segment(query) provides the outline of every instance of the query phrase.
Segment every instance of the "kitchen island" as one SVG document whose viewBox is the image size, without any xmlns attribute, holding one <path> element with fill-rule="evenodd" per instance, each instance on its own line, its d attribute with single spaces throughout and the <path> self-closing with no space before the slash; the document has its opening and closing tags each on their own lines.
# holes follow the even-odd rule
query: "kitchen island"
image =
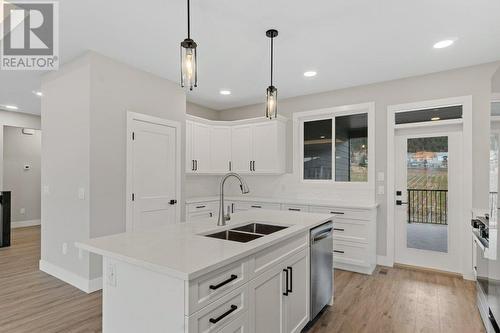
<svg viewBox="0 0 500 333">
<path fill-rule="evenodd" d="M 80 248 L 103 256 L 103 332 L 170 332 L 174 333 L 229 332 L 299 332 L 310 320 L 310 249 L 309 230 L 331 220 L 332 215 L 278 211 L 260 210 L 235 213 L 225 227 L 217 227 L 215 219 L 207 219 L 189 223 L 181 223 L 154 230 L 121 234 L 93 239 L 75 244 Z M 257 233 L 232 234 L 233 239 L 243 238 L 245 242 L 216 238 L 207 236 L 223 237 L 220 232 L 252 224 L 258 223 L 270 226 Z"/>
</svg>

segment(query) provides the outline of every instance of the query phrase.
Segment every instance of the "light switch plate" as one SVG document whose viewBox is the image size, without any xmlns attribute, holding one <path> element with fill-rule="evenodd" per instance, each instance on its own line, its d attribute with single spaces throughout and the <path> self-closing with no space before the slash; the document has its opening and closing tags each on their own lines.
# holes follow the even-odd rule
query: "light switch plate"
<svg viewBox="0 0 500 333">
<path fill-rule="evenodd" d="M 383 195 L 385 193 L 385 189 L 383 185 L 379 185 L 381 186 L 378 186 L 378 191 L 377 191 L 379 195 Z"/>
<path fill-rule="evenodd" d="M 78 190 L 78 197 L 80 200 L 84 200 L 85 198 L 85 189 L 82 187 L 81 186 Z"/>
<path fill-rule="evenodd" d="M 385 176 L 384 172 L 378 172 L 377 175 L 377 181 L 383 181 L 385 180 Z"/>
<path fill-rule="evenodd" d="M 106 271 L 106 283 L 111 286 L 116 287 L 116 265 L 111 263 L 108 263 Z"/>
</svg>

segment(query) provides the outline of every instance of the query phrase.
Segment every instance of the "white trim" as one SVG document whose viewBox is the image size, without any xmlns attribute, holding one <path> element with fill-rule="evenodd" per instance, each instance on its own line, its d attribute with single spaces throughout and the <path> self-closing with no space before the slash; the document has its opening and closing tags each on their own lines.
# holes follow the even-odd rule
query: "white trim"
<svg viewBox="0 0 500 333">
<path fill-rule="evenodd" d="M 97 278 L 90 280 L 83 277 L 49 262 L 45 260 L 39 260 L 39 269 L 44 272 L 75 287 L 87 293 L 91 293 L 96 291 L 102 289 L 102 277 Z"/>
<path fill-rule="evenodd" d="M 419 128 L 426 127 L 424 128 L 435 127 L 447 125 L 463 124 L 463 119 L 447 119 L 449 120 L 429 121 L 415 123 L 395 124 L 393 129 L 402 129 L 415 128 Z"/>
<path fill-rule="evenodd" d="M 375 198 L 374 186 L 375 188 L 375 149 L 376 145 L 375 138 L 375 102 L 363 103 L 339 106 L 328 108 L 298 112 L 293 113 L 293 172 L 295 177 L 303 184 L 324 184 L 338 188 L 355 189 L 372 190 L 372 202 Z M 332 180 L 303 180 L 303 165 L 302 161 L 303 151 L 303 122 L 324 119 L 332 119 L 332 123 L 335 117 L 345 115 L 360 114 L 367 113 L 368 117 L 368 182 L 339 182 L 334 180 L 334 172 L 332 172 Z M 335 170 L 335 159 L 333 158 L 335 149 L 334 138 L 332 138 L 332 170 Z M 332 125 L 332 133 L 335 133 L 334 123 Z"/>
<path fill-rule="evenodd" d="M 176 212 L 176 222 L 180 222 L 181 218 L 181 176 L 183 171 L 182 168 L 181 154 L 182 144 L 182 128 L 180 122 L 165 119 L 144 114 L 129 111 L 127 112 L 126 155 L 126 195 L 125 199 L 126 203 L 126 231 L 133 231 L 133 209 L 131 200 L 133 188 L 132 184 L 133 180 L 132 169 L 132 131 L 133 121 L 136 120 L 172 127 L 176 129 L 176 195 L 177 199 Z"/>
<path fill-rule="evenodd" d="M 33 226 L 37 226 L 41 225 L 41 220 L 39 219 L 35 219 L 37 220 L 31 220 L 17 221 L 13 221 L 11 224 L 11 228 L 20 228 Z"/>
<path fill-rule="evenodd" d="M 235 126 L 249 124 L 257 123 L 265 121 L 269 121 L 269 119 L 265 117 L 258 117 L 245 119 L 226 121 L 216 120 L 212 120 L 188 114 L 186 114 L 186 120 L 192 121 L 208 125 L 221 126 Z M 287 118 L 279 114 L 278 117 L 273 119 L 282 122 L 287 122 Z"/>
<path fill-rule="evenodd" d="M 377 265 L 388 267 L 393 267 L 393 262 L 388 256 L 378 255 L 377 256 Z"/>
<path fill-rule="evenodd" d="M 462 137 L 463 143 L 463 174 L 469 176 L 464 176 L 463 181 L 463 196 L 462 200 L 463 206 L 463 211 L 462 215 L 464 219 L 462 226 L 458 233 L 462 244 L 469 244 L 466 228 L 469 224 L 468 218 L 472 209 L 472 158 L 465 158 L 472 155 L 472 96 L 455 97 L 388 106 L 387 113 L 387 217 L 387 263 L 394 264 L 395 246 L 394 213 L 394 205 L 395 199 L 394 188 L 395 184 L 394 173 L 394 168 L 395 114 L 398 112 L 415 111 L 433 108 L 462 105 L 463 109 L 462 121 L 463 121 Z M 472 249 L 464 248 L 461 256 L 461 271 L 464 278 L 472 275 Z"/>
</svg>

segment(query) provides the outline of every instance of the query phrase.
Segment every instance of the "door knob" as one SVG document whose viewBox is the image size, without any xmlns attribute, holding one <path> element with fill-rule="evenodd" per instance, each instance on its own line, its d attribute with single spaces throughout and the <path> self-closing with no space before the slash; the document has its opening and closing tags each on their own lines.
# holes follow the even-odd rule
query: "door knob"
<svg viewBox="0 0 500 333">
<path fill-rule="evenodd" d="M 396 200 L 396 205 L 400 205 L 398 206 L 403 205 L 409 204 L 407 203 L 409 202 L 404 202 L 401 200 Z"/>
<path fill-rule="evenodd" d="M 173 199 L 169 201 L 170 206 L 171 205 L 175 205 L 177 202 L 177 200 Z"/>
</svg>

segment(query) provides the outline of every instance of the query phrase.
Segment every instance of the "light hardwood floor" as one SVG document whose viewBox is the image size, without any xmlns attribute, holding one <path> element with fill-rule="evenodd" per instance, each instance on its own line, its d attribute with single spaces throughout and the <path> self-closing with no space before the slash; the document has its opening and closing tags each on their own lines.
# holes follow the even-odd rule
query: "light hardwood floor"
<svg viewBox="0 0 500 333">
<path fill-rule="evenodd" d="M 475 304 L 475 293 L 474 284 L 456 277 L 430 272 L 425 272 L 399 268 L 392 269 L 379 267 L 372 277 L 343 271 L 335 271 L 335 305 L 326 310 L 307 333 L 396 332 L 448 332 L 469 333 L 484 332 Z M 14 230 L 12 247 L 0 250 L 0 332 L 28 332 L 32 333 L 73 332 L 101 332 L 101 292 L 88 295 L 38 270 L 38 262 L 40 255 L 40 228 L 34 227 Z"/>
</svg>

